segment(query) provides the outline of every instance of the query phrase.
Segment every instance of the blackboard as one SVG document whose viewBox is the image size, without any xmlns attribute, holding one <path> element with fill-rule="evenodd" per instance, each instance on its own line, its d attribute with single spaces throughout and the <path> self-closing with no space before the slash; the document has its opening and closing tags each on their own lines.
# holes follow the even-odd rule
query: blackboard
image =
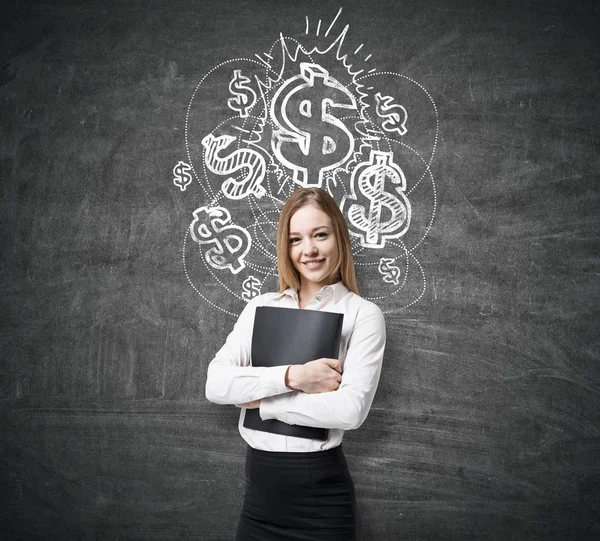
<svg viewBox="0 0 600 541">
<path fill-rule="evenodd" d="M 600 537 L 600 446 L 598 114 L 598 7 L 591 1 L 322 1 L 68 1 L 53 3 L 8 0 L 0 9 L 0 151 L 1 287 L 0 390 L 1 530 L 3 539 L 233 540 L 242 496 L 244 445 L 236 430 L 237 408 L 213 405 L 203 397 L 207 366 L 249 297 L 275 288 L 273 225 L 285 194 L 303 182 L 322 183 L 354 217 L 352 228 L 361 293 L 379 304 L 386 314 L 388 341 L 381 381 L 370 415 L 359 430 L 346 433 L 344 446 L 355 481 L 364 540 L 591 540 Z M 393 198 L 373 211 L 386 227 L 369 230 L 369 199 L 361 189 L 376 185 Z M 206 243 L 202 234 L 217 235 L 217 227 L 229 227 L 229 244 Z M 313 137 L 307 159 L 300 150 L 307 133 Z M 233 154 L 241 165 L 226 186 Z M 299 126 L 304 117 L 321 128 Z"/>
</svg>

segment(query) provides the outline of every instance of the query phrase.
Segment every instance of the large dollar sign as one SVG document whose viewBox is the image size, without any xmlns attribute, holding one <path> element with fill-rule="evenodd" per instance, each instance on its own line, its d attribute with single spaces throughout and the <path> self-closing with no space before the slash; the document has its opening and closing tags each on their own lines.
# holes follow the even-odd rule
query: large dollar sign
<svg viewBox="0 0 600 541">
<path fill-rule="evenodd" d="M 334 78 L 330 76 L 327 70 L 317 64 L 300 63 L 301 74 L 287 80 L 276 92 L 271 103 L 270 116 L 279 129 L 273 132 L 272 148 L 278 159 L 289 168 L 293 170 L 293 181 L 303 186 L 322 186 L 325 174 L 345 162 L 354 150 L 354 137 L 342 122 L 332 114 L 332 108 L 357 109 L 356 100 L 350 91 Z"/>
<path fill-rule="evenodd" d="M 209 170 L 218 175 L 228 175 L 247 167 L 247 174 L 241 179 L 231 177 L 225 180 L 222 185 L 222 190 L 225 196 L 231 199 L 238 200 L 252 194 L 259 198 L 267 192 L 261 185 L 266 173 L 266 162 L 264 157 L 256 151 L 251 149 L 237 149 L 224 158 L 219 155 L 219 151 L 228 147 L 236 138 L 225 134 L 216 138 L 213 134 L 209 134 L 201 141 L 206 150 L 204 160 Z"/>
<path fill-rule="evenodd" d="M 373 248 L 383 248 L 386 239 L 398 238 L 406 232 L 410 224 L 411 212 L 411 205 L 404 192 L 406 188 L 406 181 L 403 173 L 399 166 L 392 161 L 393 153 L 371 150 L 369 162 L 362 162 L 354 169 L 351 179 L 352 195 L 348 198 L 358 202 L 350 205 L 347 214 L 351 232 L 360 237 L 362 246 Z M 386 191 L 386 183 L 394 185 L 392 194 Z"/>
<path fill-rule="evenodd" d="M 235 111 L 238 112 L 240 117 L 247 117 L 250 111 L 256 102 L 256 94 L 249 85 L 251 79 L 241 74 L 241 70 L 234 70 L 232 78 L 229 84 L 229 89 L 234 97 L 228 99 L 227 103 L 230 108 Z"/>
<path fill-rule="evenodd" d="M 221 270 L 228 269 L 235 275 L 247 266 L 244 260 L 251 247 L 251 237 L 245 229 L 231 223 L 231 216 L 228 210 L 222 207 L 215 207 L 211 208 L 201 207 L 193 212 L 194 219 L 190 226 L 191 235 L 194 241 L 201 245 L 212 244 L 210 248 L 204 252 L 206 262 L 214 268 Z"/>
</svg>

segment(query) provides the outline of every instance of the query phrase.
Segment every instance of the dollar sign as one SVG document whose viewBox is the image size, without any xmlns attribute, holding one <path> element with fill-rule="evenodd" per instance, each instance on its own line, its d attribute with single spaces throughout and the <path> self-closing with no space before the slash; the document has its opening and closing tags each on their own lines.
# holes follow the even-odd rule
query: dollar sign
<svg viewBox="0 0 600 541">
<path fill-rule="evenodd" d="M 204 253 L 206 262 L 214 268 L 221 270 L 228 269 L 235 275 L 247 266 L 244 260 L 251 247 L 251 237 L 245 229 L 231 223 L 231 216 L 228 210 L 222 207 L 215 207 L 211 208 L 201 207 L 193 212 L 194 219 L 190 226 L 191 235 L 194 241 L 201 245 L 210 244 L 214 245 Z"/>
<path fill-rule="evenodd" d="M 382 274 L 384 282 L 388 283 L 392 283 L 398 285 L 401 272 L 397 266 L 393 265 L 395 259 L 389 258 L 381 257 L 378 268 L 380 274 Z"/>
<path fill-rule="evenodd" d="M 332 114 L 332 108 L 357 109 L 356 100 L 350 91 L 334 78 L 330 76 L 327 70 L 317 64 L 300 63 L 300 74 L 289 79 L 276 92 L 271 103 L 270 116 L 279 129 L 274 131 L 272 141 L 272 149 L 279 160 L 293 171 L 293 181 L 303 186 L 322 186 L 325 174 L 345 162 L 354 150 L 354 137 L 342 122 Z"/>
<path fill-rule="evenodd" d="M 232 78 L 229 84 L 229 90 L 234 97 L 228 99 L 227 103 L 230 108 L 235 111 L 238 112 L 240 117 L 244 118 L 248 116 L 249 112 L 256 103 L 256 94 L 249 85 L 251 79 L 241 74 L 241 70 L 234 70 Z"/>
<path fill-rule="evenodd" d="M 411 205 L 404 193 L 406 189 L 406 181 L 403 173 L 399 166 L 392 161 L 392 153 L 371 150 L 369 162 L 362 162 L 354 169 L 351 179 L 351 187 L 352 195 L 347 198 L 358 202 L 350 205 L 347 214 L 351 232 L 361 238 L 361 244 L 366 247 L 375 248 L 383 248 L 386 239 L 398 238 L 406 232 L 410 224 L 411 210 Z M 386 181 L 390 182 L 395 185 L 392 193 L 386 192 Z M 341 204 L 342 209 L 345 204 L 345 200 Z M 383 213 L 387 214 L 385 219 Z"/>
<path fill-rule="evenodd" d="M 260 292 L 260 287 L 261 283 L 259 279 L 251 275 L 244 281 L 242 285 L 243 291 L 242 296 L 244 300 L 248 301 L 253 298 L 257 296 Z"/>
<path fill-rule="evenodd" d="M 191 170 L 191 166 L 183 161 L 179 161 L 173 169 L 173 183 L 180 188 L 181 191 L 185 191 L 187 187 L 193 181 L 191 174 L 188 172 Z"/>
<path fill-rule="evenodd" d="M 404 135 L 407 131 L 406 127 L 407 115 L 407 111 L 403 106 L 393 103 L 393 97 L 389 96 L 384 96 L 380 93 L 376 93 L 375 97 L 377 101 L 376 110 L 379 117 L 384 120 L 382 124 L 383 129 L 390 133 L 397 131 L 400 135 Z"/>
<path fill-rule="evenodd" d="M 251 193 L 260 199 L 266 192 L 261 184 L 266 175 L 266 162 L 264 157 L 256 151 L 251 149 L 237 149 L 224 158 L 219 155 L 219 151 L 228 147 L 236 138 L 226 135 L 216 137 L 212 134 L 209 134 L 201 141 L 206 150 L 204 160 L 209 170 L 218 175 L 227 175 L 247 167 L 247 174 L 241 180 L 233 177 L 226 179 L 222 185 L 222 191 L 226 197 L 236 200 L 242 199 Z"/>
</svg>

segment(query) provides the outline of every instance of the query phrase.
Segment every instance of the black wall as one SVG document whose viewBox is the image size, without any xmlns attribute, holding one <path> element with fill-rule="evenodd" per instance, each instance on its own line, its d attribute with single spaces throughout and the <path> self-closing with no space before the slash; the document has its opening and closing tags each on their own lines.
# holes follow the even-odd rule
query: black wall
<svg viewBox="0 0 600 541">
<path fill-rule="evenodd" d="M 403 74 L 427 88 L 438 109 L 439 135 L 431 168 L 437 189 L 434 226 L 415 252 L 425 279 L 407 283 L 407 292 L 383 300 L 389 337 L 382 378 L 370 415 L 360 430 L 346 433 L 344 444 L 356 484 L 365 540 L 589 540 L 600 537 L 600 376 L 598 331 L 599 259 L 598 9 L 594 2 L 425 0 L 421 2 L 132 1 L 70 2 L 4 2 L 0 12 L 0 244 L 0 392 L 1 536 L 5 539 L 233 540 L 242 495 L 244 445 L 236 430 L 237 408 L 208 404 L 203 394 L 207 364 L 226 336 L 243 304 L 208 281 L 196 285 L 220 307 L 210 306 L 190 285 L 182 266 L 182 243 L 194 209 L 209 202 L 196 183 L 184 193 L 173 185 L 173 166 L 186 158 L 185 123 L 191 96 L 199 81 L 213 67 L 231 58 L 252 58 L 268 49 L 281 33 L 303 40 L 306 18 L 331 22 L 341 6 L 337 29 L 349 23 L 348 50 L 363 44 L 375 68 Z M 209 94 L 198 106 L 216 121 L 223 96 Z M 365 290 L 377 292 L 373 280 L 362 274 Z"/>
</svg>

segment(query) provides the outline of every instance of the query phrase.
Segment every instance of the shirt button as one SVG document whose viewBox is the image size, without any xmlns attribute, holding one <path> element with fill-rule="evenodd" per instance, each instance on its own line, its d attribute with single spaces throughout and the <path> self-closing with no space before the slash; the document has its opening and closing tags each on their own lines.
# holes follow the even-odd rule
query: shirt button
<svg viewBox="0 0 600 541">
<path fill-rule="evenodd" d="M 316 300 L 319 301 L 321 300 L 321 295 L 319 294 L 316 295 Z"/>
</svg>

